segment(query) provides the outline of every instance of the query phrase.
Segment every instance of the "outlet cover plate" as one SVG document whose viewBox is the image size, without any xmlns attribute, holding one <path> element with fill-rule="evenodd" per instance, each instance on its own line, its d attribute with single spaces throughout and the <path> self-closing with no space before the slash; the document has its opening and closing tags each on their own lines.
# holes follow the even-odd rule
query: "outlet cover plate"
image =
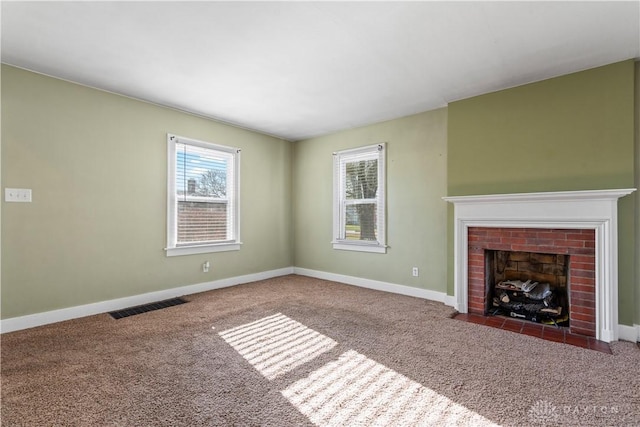
<svg viewBox="0 0 640 427">
<path fill-rule="evenodd" d="M 5 189 L 5 202 L 32 202 L 32 190 L 30 189 L 6 188 Z"/>
</svg>

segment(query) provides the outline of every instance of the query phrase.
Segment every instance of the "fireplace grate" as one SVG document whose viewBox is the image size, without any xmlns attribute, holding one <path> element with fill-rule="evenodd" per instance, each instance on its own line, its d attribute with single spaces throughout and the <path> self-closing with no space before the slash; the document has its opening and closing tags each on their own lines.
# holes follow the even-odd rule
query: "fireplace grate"
<svg viewBox="0 0 640 427">
<path fill-rule="evenodd" d="M 148 312 L 178 305 L 182 304 L 187 302 L 187 301 L 179 297 L 178 298 L 174 298 L 157 302 L 132 307 L 120 310 L 115 311 L 108 313 L 115 319 L 119 319 L 131 316 Z"/>
</svg>

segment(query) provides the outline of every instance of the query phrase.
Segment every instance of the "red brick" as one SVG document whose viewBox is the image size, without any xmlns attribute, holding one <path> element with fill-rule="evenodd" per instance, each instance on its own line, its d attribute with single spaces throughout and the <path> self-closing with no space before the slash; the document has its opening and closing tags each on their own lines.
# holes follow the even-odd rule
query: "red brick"
<svg viewBox="0 0 640 427">
<path fill-rule="evenodd" d="M 589 349 L 594 350 L 609 354 L 613 354 L 608 343 L 591 338 L 589 342 Z"/>
<path fill-rule="evenodd" d="M 565 343 L 587 349 L 589 348 L 589 340 L 590 338 L 585 336 L 568 333 L 566 334 L 565 335 Z"/>
<path fill-rule="evenodd" d="M 487 237 L 481 240 L 485 245 L 490 244 L 500 244 L 501 242 L 501 237 L 499 236 L 494 236 L 492 237 Z"/>
<path fill-rule="evenodd" d="M 564 343 L 564 331 L 560 329 L 554 328 L 556 327 L 545 326 L 543 332 L 542 338 L 546 340 L 558 342 Z"/>
<path fill-rule="evenodd" d="M 584 285 L 571 283 L 571 287 L 574 291 L 587 292 L 585 293 L 591 292 L 595 292 L 595 286 L 593 285 Z"/>
<path fill-rule="evenodd" d="M 572 278 L 578 277 L 587 278 L 595 278 L 595 271 L 593 270 L 586 270 L 574 268 L 570 268 L 570 273 Z"/>
<path fill-rule="evenodd" d="M 595 256 L 581 255 L 573 255 L 571 258 L 571 262 L 582 263 L 588 263 L 596 265 L 595 264 Z"/>
<path fill-rule="evenodd" d="M 526 228 L 522 229 L 528 231 L 526 232 L 534 233 L 545 232 L 554 231 L 553 229 L 543 228 Z"/>
<path fill-rule="evenodd" d="M 533 246 L 553 246 L 555 241 L 551 239 L 533 238 L 534 237 L 530 238 L 527 238 L 525 243 L 528 245 Z"/>
<path fill-rule="evenodd" d="M 481 289 L 470 289 L 468 296 L 475 299 L 482 299 L 484 302 L 485 295 L 483 290 Z"/>
<path fill-rule="evenodd" d="M 555 242 L 554 240 L 554 245 L 559 247 L 578 248 L 584 248 L 584 241 L 580 240 L 556 240 Z"/>
<path fill-rule="evenodd" d="M 567 248 L 569 249 L 571 254 L 580 255 L 584 255 L 591 256 L 595 255 L 595 248 L 585 247 L 583 248 Z"/>
<path fill-rule="evenodd" d="M 523 327 L 524 322 L 515 320 L 505 319 L 503 326 L 502 324 L 502 329 L 514 332 L 516 332 L 520 333 Z"/>
<path fill-rule="evenodd" d="M 549 245 L 541 245 L 543 246 L 527 244 L 525 245 L 513 245 L 513 250 L 518 251 L 543 253 L 568 254 L 568 248 L 559 248 Z"/>
<path fill-rule="evenodd" d="M 469 286 L 472 287 L 482 287 L 482 289 L 485 285 L 484 278 L 482 277 L 472 276 L 474 277 L 469 277 L 468 282 Z"/>
<path fill-rule="evenodd" d="M 500 327 L 504 324 L 505 318 L 496 316 L 497 317 L 488 317 L 484 325 L 496 327 Z"/>
<path fill-rule="evenodd" d="M 567 233 L 559 231 L 560 230 L 553 230 L 551 231 L 542 231 L 538 233 L 538 238 L 543 239 L 564 240 L 566 239 L 566 235 Z"/>
<path fill-rule="evenodd" d="M 585 304 L 584 305 L 580 304 L 574 304 L 572 301 L 570 309 L 571 310 L 571 314 L 576 313 L 589 314 L 593 316 L 590 321 L 595 322 L 596 318 L 596 308 L 595 303 Z"/>
<path fill-rule="evenodd" d="M 476 307 L 470 305 L 468 309 L 469 313 L 473 314 L 482 315 L 484 314 L 484 308 Z"/>
<path fill-rule="evenodd" d="M 527 239 L 523 238 L 507 237 L 502 237 L 501 239 L 501 243 L 506 244 L 512 245 L 515 244 L 523 244 L 527 243 Z"/>
<path fill-rule="evenodd" d="M 505 236 L 510 237 L 512 232 L 511 229 L 497 228 L 489 228 L 487 234 L 489 236 L 496 237 L 500 237 Z"/>
<path fill-rule="evenodd" d="M 573 310 L 572 310 L 570 314 L 570 322 L 573 323 L 576 321 L 581 321 L 590 323 L 594 324 L 595 322 L 595 316 L 592 314 L 586 314 L 577 312 Z"/>
<path fill-rule="evenodd" d="M 516 251 L 569 256 L 565 261 L 570 267 L 569 277 L 571 319 L 571 328 L 592 337 L 595 333 L 595 230 L 590 229 L 496 228 L 472 227 L 469 231 L 469 278 L 470 312 L 473 305 L 473 311 L 484 315 L 485 305 L 485 250 L 495 250 Z M 584 340 L 578 339 L 574 345 L 584 344 Z M 522 333 L 531 330 L 523 326 Z M 558 332 L 548 332 L 548 336 L 553 336 Z M 503 323 L 492 318 L 492 322 Z"/>
<path fill-rule="evenodd" d="M 469 307 L 476 307 L 481 309 L 484 314 L 485 305 L 484 304 L 484 299 L 482 298 L 473 297 L 469 297 L 468 301 L 469 305 Z"/>
<path fill-rule="evenodd" d="M 511 245 L 507 244 L 491 242 L 487 243 L 483 245 L 483 250 L 501 250 L 508 251 L 512 250 Z"/>
<path fill-rule="evenodd" d="M 470 307 L 472 305 L 477 307 L 481 307 L 484 312 L 485 304 L 484 297 L 469 296 L 468 299 L 468 303 Z"/>
<path fill-rule="evenodd" d="M 592 329 L 586 329 L 572 326 L 571 328 L 570 326 L 570 330 L 572 334 L 577 334 L 586 336 L 591 337 L 595 337 L 595 326 L 592 331 Z"/>
<path fill-rule="evenodd" d="M 595 321 L 595 307 L 578 305 L 579 304 L 575 304 L 571 305 L 571 312 L 572 316 L 575 313 L 579 313 L 587 315 L 591 315 L 592 317 L 591 321 Z"/>
<path fill-rule="evenodd" d="M 486 316 L 479 315 L 475 314 L 469 314 L 468 317 L 468 322 L 479 324 L 484 324 L 486 321 Z"/>
<path fill-rule="evenodd" d="M 565 236 L 568 240 L 572 240 L 591 241 L 591 240 L 595 241 L 595 235 L 593 239 L 592 240 L 591 236 L 578 232 L 574 233 L 569 233 Z"/>
<path fill-rule="evenodd" d="M 526 335 L 533 336 L 540 338 L 542 338 L 542 335 L 544 327 L 541 325 L 536 324 L 532 323 L 525 323 L 523 326 L 521 333 Z"/>
<path fill-rule="evenodd" d="M 595 307 L 595 292 L 582 292 L 578 293 L 578 296 L 572 292 L 570 296 L 570 304 L 575 305 L 579 305 L 583 307 Z M 580 295 L 586 296 L 586 298 L 581 296 Z"/>
<path fill-rule="evenodd" d="M 585 236 L 591 240 L 595 240 L 595 230 L 593 229 L 582 229 L 581 228 L 580 233 Z"/>
<path fill-rule="evenodd" d="M 591 323 L 577 320 L 572 320 L 570 329 L 572 333 L 576 333 L 589 336 L 595 336 L 595 325 Z"/>
<path fill-rule="evenodd" d="M 593 263 L 585 263 L 573 262 L 572 260 L 571 265 L 571 269 L 596 271 L 595 270 L 595 264 Z"/>
<path fill-rule="evenodd" d="M 595 302 L 595 294 L 592 292 L 585 292 L 572 290 L 570 293 L 571 295 L 571 301 L 577 300 L 582 301 L 591 301 Z"/>
<path fill-rule="evenodd" d="M 469 278 L 469 289 L 484 289 L 484 278 Z"/>
<path fill-rule="evenodd" d="M 488 229 L 489 228 L 481 227 L 469 227 L 469 231 L 472 232 L 486 232 Z"/>
<path fill-rule="evenodd" d="M 470 275 L 472 273 L 483 275 L 484 275 L 484 267 L 482 267 L 470 266 L 468 271 L 469 271 Z"/>
<path fill-rule="evenodd" d="M 588 285 L 595 286 L 595 278 L 584 277 L 576 276 L 578 277 L 571 276 L 570 284 Z"/>
<path fill-rule="evenodd" d="M 574 329 L 572 328 L 582 329 L 590 331 L 595 331 L 595 324 L 594 322 L 586 321 L 579 319 L 570 319 L 571 328 Z"/>
<path fill-rule="evenodd" d="M 484 265 L 485 267 L 484 260 L 480 261 L 476 260 L 469 260 L 468 264 L 469 270 L 472 268 L 481 269 L 483 272 L 484 270 Z"/>
</svg>

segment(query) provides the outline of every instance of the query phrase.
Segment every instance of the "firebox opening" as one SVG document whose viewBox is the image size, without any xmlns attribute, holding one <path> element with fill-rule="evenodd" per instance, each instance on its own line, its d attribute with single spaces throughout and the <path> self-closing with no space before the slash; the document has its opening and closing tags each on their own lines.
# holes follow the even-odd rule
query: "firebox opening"
<svg viewBox="0 0 640 427">
<path fill-rule="evenodd" d="M 485 315 L 502 315 L 540 323 L 568 327 L 570 322 L 569 315 L 568 288 L 569 255 L 491 250 L 485 250 L 485 283 L 486 300 Z"/>
</svg>

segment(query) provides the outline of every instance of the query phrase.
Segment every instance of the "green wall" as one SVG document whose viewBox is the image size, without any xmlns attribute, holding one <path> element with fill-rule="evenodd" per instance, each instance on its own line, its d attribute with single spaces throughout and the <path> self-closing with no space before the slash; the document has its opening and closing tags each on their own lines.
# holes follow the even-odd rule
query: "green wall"
<svg viewBox="0 0 640 427">
<path fill-rule="evenodd" d="M 404 285 L 453 294 L 451 207 L 440 198 L 449 195 L 620 188 L 640 186 L 640 66 L 628 61 L 452 103 L 450 107 L 292 143 L 154 105 L 9 67 L 2 66 L 2 187 L 33 188 L 33 204 L 2 203 L 2 319 L 292 266 Z M 242 251 L 166 258 L 163 249 L 166 243 L 166 136 L 167 132 L 242 148 Z M 332 250 L 332 152 L 387 141 L 388 254 L 379 254 Z M 620 200 L 620 324 L 640 324 L 640 198 L 633 195 Z M 212 265 L 211 273 L 202 273 L 199 266 L 208 259 Z M 418 279 L 410 275 L 414 265 L 421 269 Z"/>
<path fill-rule="evenodd" d="M 448 195 L 462 195 L 621 188 L 634 187 L 634 113 L 634 64 L 632 60 L 610 65 L 456 102 L 449 104 L 448 131 L 448 166 L 447 179 Z M 637 215 L 636 194 L 620 199 L 619 207 L 619 322 L 631 326 L 636 315 L 634 305 L 639 287 L 635 272 L 635 219 Z M 449 263 L 449 293 L 453 293 L 453 274 Z"/>
<path fill-rule="evenodd" d="M 32 188 L 33 203 L 2 203 L 2 319 L 177 287 L 292 266 L 291 217 L 291 143 L 176 111 L 2 65 L 2 187 Z M 243 245 L 240 251 L 167 258 L 163 249 L 166 245 L 166 133 L 240 147 L 242 151 L 241 180 L 241 229 Z M 202 273 L 201 265 L 206 259 L 212 263 L 210 273 Z"/>
<path fill-rule="evenodd" d="M 446 203 L 440 198 L 446 194 L 446 143 L 447 109 L 437 110 L 298 142 L 294 146 L 293 186 L 294 202 L 294 266 L 304 268 L 410 286 L 446 293 Z M 332 249 L 332 152 L 340 150 L 373 144 L 387 141 L 387 243 L 390 247 L 386 254 L 366 253 L 336 250 Z M 415 266 L 419 268 L 420 277 L 412 277 L 411 269 Z"/>
</svg>

